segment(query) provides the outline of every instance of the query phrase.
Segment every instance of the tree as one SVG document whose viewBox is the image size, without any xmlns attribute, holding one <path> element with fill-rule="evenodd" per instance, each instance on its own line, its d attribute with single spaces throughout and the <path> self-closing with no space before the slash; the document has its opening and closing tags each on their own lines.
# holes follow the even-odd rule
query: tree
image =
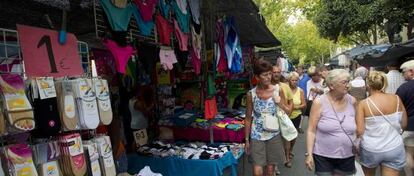
<svg viewBox="0 0 414 176">
<path fill-rule="evenodd" d="M 315 10 L 314 6 L 318 4 L 319 0 L 302 0 L 298 1 L 286 0 L 254 0 L 258 6 L 261 14 L 265 17 L 267 25 L 272 32 L 282 43 L 282 49 L 293 63 L 321 63 L 326 62 L 330 55 L 330 46 L 334 46 L 332 42 L 320 36 L 316 27 L 313 22 L 307 19 L 308 16 L 312 16 L 315 14 Z M 289 22 L 289 18 L 296 18 L 298 22 L 294 23 Z"/>
<path fill-rule="evenodd" d="M 414 9 L 414 1 L 406 0 L 335 0 L 321 0 L 317 6 L 313 22 L 314 21 L 318 28 L 319 33 L 324 37 L 326 37 L 336 42 L 340 36 L 344 36 L 356 44 L 378 44 L 378 38 L 387 36 L 390 42 L 394 43 L 394 34 L 399 33 L 403 26 L 412 27 L 413 22 L 409 23 L 413 19 Z"/>
</svg>

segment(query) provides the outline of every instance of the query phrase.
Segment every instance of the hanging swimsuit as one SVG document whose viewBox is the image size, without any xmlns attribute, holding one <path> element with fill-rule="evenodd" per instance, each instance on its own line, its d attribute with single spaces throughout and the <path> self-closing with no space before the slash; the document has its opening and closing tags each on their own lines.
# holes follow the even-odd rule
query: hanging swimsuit
<svg viewBox="0 0 414 176">
<path fill-rule="evenodd" d="M 223 24 L 221 20 L 218 20 L 216 23 L 216 33 L 218 37 L 217 39 L 216 54 L 217 70 L 220 72 L 227 72 L 228 69 L 227 66 L 228 65 L 225 53 L 224 44 L 224 28 Z"/>
<path fill-rule="evenodd" d="M 171 44 L 171 33 L 173 32 L 173 28 L 169 22 L 160 15 L 156 15 L 155 18 L 157 29 L 159 36 L 159 41 L 162 45 L 166 45 L 170 46 Z"/>
<path fill-rule="evenodd" d="M 189 0 L 189 4 L 192 16 L 193 21 L 195 22 L 193 23 L 200 24 L 199 17 L 200 19 L 200 0 Z"/>
<path fill-rule="evenodd" d="M 123 47 L 118 46 L 115 42 L 108 39 L 104 42 L 104 43 L 106 47 L 110 50 L 114 57 L 116 65 L 116 70 L 120 73 L 125 73 L 127 63 L 132 54 L 135 52 L 133 48 L 134 47 L 129 46 Z"/>
<path fill-rule="evenodd" d="M 189 33 L 190 31 L 190 17 L 188 13 L 186 14 L 183 13 L 180 8 L 177 2 L 175 1 L 176 2 L 172 2 L 173 11 L 175 15 L 176 19 L 178 22 L 179 26 L 184 33 Z"/>
<path fill-rule="evenodd" d="M 128 26 L 132 15 L 132 8 L 131 4 L 129 4 L 124 8 L 119 8 L 113 5 L 110 1 L 111 0 L 100 0 L 102 8 L 106 14 L 109 23 L 113 31 L 127 31 Z"/>
<path fill-rule="evenodd" d="M 146 22 L 151 21 L 153 20 L 152 16 L 153 16 L 156 4 L 157 4 L 157 0 L 134 0 L 135 3 L 139 9 L 139 11 L 141 14 L 142 19 Z"/>
<path fill-rule="evenodd" d="M 141 34 L 145 36 L 149 36 L 151 34 L 152 30 L 154 27 L 154 22 L 152 21 L 145 22 L 142 18 L 138 9 L 135 5 L 131 5 L 133 6 L 133 14 L 135 18 L 139 29 Z"/>
<path fill-rule="evenodd" d="M 160 56 L 160 62 L 163 67 L 166 67 L 163 69 L 168 70 L 166 69 L 171 70 L 173 69 L 173 64 L 176 63 L 177 63 L 177 59 L 175 55 L 174 50 L 162 49 L 160 49 L 159 58 Z"/>
<path fill-rule="evenodd" d="M 179 43 L 179 47 L 181 51 L 188 51 L 188 38 L 189 38 L 188 34 L 185 33 L 180 30 L 182 29 L 180 29 L 176 20 L 174 20 L 174 29 L 176 37 Z"/>
<path fill-rule="evenodd" d="M 161 13 L 163 17 L 168 19 L 170 16 L 171 7 L 171 3 L 167 0 L 159 0 L 159 2 L 158 6 Z"/>
</svg>

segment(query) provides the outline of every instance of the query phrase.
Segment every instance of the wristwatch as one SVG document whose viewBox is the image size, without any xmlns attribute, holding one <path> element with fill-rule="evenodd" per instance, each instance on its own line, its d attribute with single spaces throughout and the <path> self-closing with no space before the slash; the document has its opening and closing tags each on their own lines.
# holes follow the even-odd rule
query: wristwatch
<svg viewBox="0 0 414 176">
<path fill-rule="evenodd" d="M 309 152 L 308 154 L 306 151 L 305 156 L 309 156 Z"/>
<path fill-rule="evenodd" d="M 249 138 L 245 138 L 245 142 L 248 142 L 249 140 Z"/>
</svg>

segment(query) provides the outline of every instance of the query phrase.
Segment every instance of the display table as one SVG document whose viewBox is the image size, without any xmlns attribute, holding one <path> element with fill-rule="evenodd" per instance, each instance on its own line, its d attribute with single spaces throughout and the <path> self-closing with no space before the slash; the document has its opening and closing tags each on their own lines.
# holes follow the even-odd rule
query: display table
<svg viewBox="0 0 414 176">
<path fill-rule="evenodd" d="M 209 142 L 210 140 L 210 129 L 206 129 L 190 127 L 184 127 L 166 126 L 162 126 L 170 129 L 173 131 L 173 135 L 175 140 L 183 140 L 198 141 Z M 213 127 L 213 131 L 214 141 L 223 142 L 228 142 L 243 143 L 245 134 L 244 132 L 244 128 L 240 129 L 237 131 L 232 130 L 223 128 L 219 128 Z"/>
<path fill-rule="evenodd" d="M 164 176 L 222 176 L 224 168 L 230 167 L 232 172 L 232 176 L 237 176 L 237 164 L 238 162 L 231 152 L 227 152 L 222 158 L 215 160 L 198 160 L 184 159 L 176 157 L 168 157 L 162 158 L 145 156 L 141 156 L 137 154 L 130 154 L 128 157 L 128 166 L 130 174 L 137 174 L 140 170 L 146 166 L 150 166 L 151 170 L 155 173 L 160 173 Z"/>
</svg>

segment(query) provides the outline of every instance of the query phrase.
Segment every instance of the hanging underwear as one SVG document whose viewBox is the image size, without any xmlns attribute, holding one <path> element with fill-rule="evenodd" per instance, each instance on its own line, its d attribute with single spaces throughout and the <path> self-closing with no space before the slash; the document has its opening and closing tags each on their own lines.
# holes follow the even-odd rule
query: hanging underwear
<svg viewBox="0 0 414 176">
<path fill-rule="evenodd" d="M 193 21 L 195 22 L 193 23 L 200 24 L 199 17 L 200 19 L 200 0 L 189 0 L 189 4 L 192 16 Z"/>
<path fill-rule="evenodd" d="M 171 44 L 171 33 L 173 32 L 173 28 L 169 22 L 160 15 L 156 15 L 155 18 L 157 28 L 157 32 L 159 35 L 159 41 L 162 45 L 166 45 L 170 46 Z"/>
<path fill-rule="evenodd" d="M 189 38 L 188 34 L 185 33 L 180 30 L 182 29 L 180 29 L 176 20 L 174 20 L 174 29 L 176 37 L 179 43 L 179 47 L 181 51 L 187 51 L 188 49 L 188 38 Z"/>
<path fill-rule="evenodd" d="M 161 13 L 163 17 L 169 19 L 170 15 L 171 8 L 171 4 L 169 0 L 159 0 L 159 2 L 158 6 Z"/>
<path fill-rule="evenodd" d="M 157 0 L 134 0 L 135 3 L 139 9 L 139 11 L 141 14 L 142 19 L 146 22 L 154 20 L 153 19 L 152 15 L 153 16 L 156 4 L 157 4 Z"/>
<path fill-rule="evenodd" d="M 191 62 L 193 66 L 194 71 L 198 76 L 201 72 L 201 60 L 199 57 L 198 59 L 194 51 L 191 51 Z"/>
<path fill-rule="evenodd" d="M 188 13 L 187 10 L 187 0 L 175 0 L 179 8 L 183 14 L 187 14 Z"/>
<path fill-rule="evenodd" d="M 184 33 L 189 33 L 190 31 L 190 17 L 188 13 L 186 14 L 183 13 L 180 8 L 176 1 L 174 2 L 172 2 L 173 11 L 180 27 L 181 29 Z"/>
<path fill-rule="evenodd" d="M 132 15 L 132 8 L 131 4 L 128 4 L 126 8 L 119 8 L 113 5 L 110 1 L 111 0 L 100 0 L 101 4 L 102 7 L 106 14 L 111 27 L 114 31 L 127 31 L 128 26 Z"/>
<path fill-rule="evenodd" d="M 135 5 L 132 5 L 133 13 L 133 14 L 135 18 L 139 29 L 141 34 L 144 36 L 149 36 L 151 34 L 152 30 L 154 27 L 154 22 L 152 20 L 147 22 L 143 21 L 143 20 L 138 9 Z"/>
<path fill-rule="evenodd" d="M 202 33 L 196 33 L 196 31 L 194 27 L 192 25 L 191 30 L 192 47 L 192 48 L 198 58 L 201 58 L 201 44 L 202 40 L 201 42 Z"/>
<path fill-rule="evenodd" d="M 217 41 L 216 52 L 217 70 L 219 72 L 227 72 L 228 68 L 227 67 L 227 61 L 225 53 L 224 44 L 224 28 L 223 24 L 221 20 L 218 20 L 216 23 L 216 29 Z"/>
<path fill-rule="evenodd" d="M 135 51 L 134 50 L 132 46 L 122 47 L 118 46 L 115 42 L 108 39 L 105 40 L 107 41 L 104 41 L 105 46 L 110 50 L 114 57 L 116 62 L 116 70 L 121 73 L 125 73 L 126 66 L 128 61 L 131 56 Z"/>
<path fill-rule="evenodd" d="M 174 50 L 162 49 L 161 49 L 159 54 L 160 60 L 160 62 L 163 67 L 163 68 L 167 68 L 164 70 L 172 70 L 173 68 L 173 64 L 177 63 L 177 59 L 175 55 Z"/>
</svg>

